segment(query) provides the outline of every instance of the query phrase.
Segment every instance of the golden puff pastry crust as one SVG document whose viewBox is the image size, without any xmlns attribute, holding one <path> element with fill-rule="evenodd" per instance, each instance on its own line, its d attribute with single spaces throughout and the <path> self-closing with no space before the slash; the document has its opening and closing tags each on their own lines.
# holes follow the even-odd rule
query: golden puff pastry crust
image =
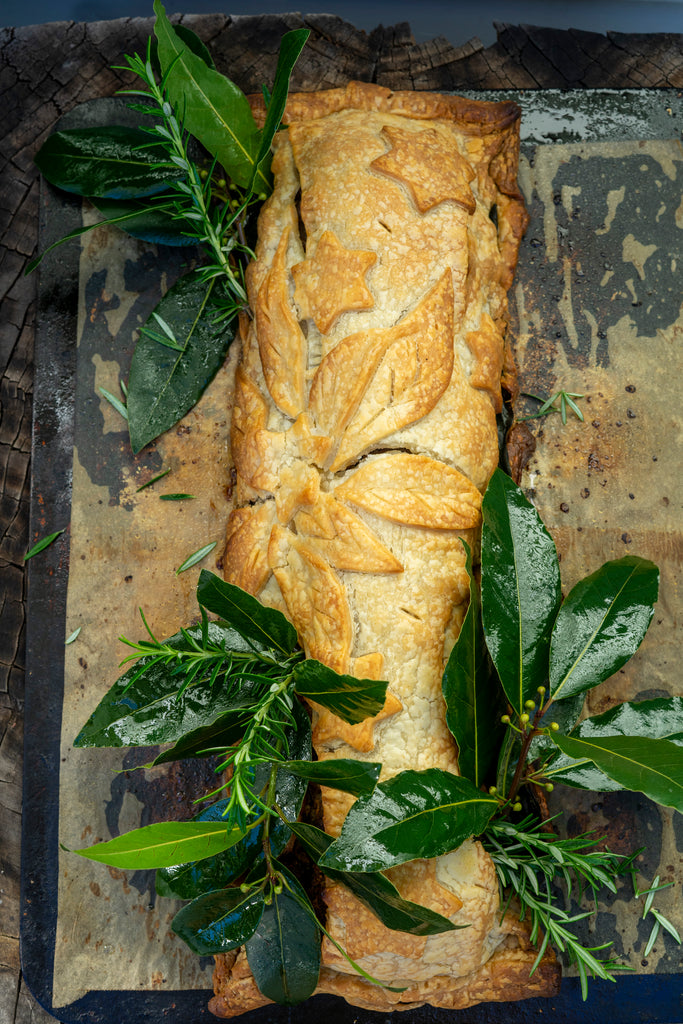
<svg viewBox="0 0 683 1024">
<path fill-rule="evenodd" d="M 274 190 L 260 214 L 256 255 L 246 275 L 254 319 L 242 322 L 242 358 L 237 372 L 231 441 L 237 479 L 236 505 L 227 530 L 226 577 L 289 615 L 308 654 L 343 672 L 390 681 L 385 708 L 375 719 L 350 727 L 323 709 L 313 708 L 313 740 L 319 758 L 354 757 L 382 761 L 384 779 L 408 768 L 457 770 L 456 750 L 446 724 L 441 691 L 445 636 L 456 636 L 469 598 L 463 539 L 476 546 L 482 494 L 498 460 L 496 414 L 502 406 L 501 379 L 513 388 L 512 364 L 506 351 L 507 295 L 527 217 L 516 184 L 519 109 L 512 103 L 482 103 L 425 93 L 401 93 L 353 82 L 345 89 L 292 96 L 273 149 Z M 360 978 L 326 938 L 319 991 L 337 993 L 357 1005 L 390 1011 L 428 1003 L 452 1008 L 555 991 L 559 974 L 551 957 L 529 978 L 535 955 L 519 922 L 500 916 L 494 867 L 479 843 L 468 842 L 459 850 L 431 861 L 414 861 L 388 873 L 403 894 L 470 927 L 422 939 L 388 930 L 343 886 L 326 881 L 327 929 L 370 974 L 407 991 L 391 993 Z M 242 954 L 217 958 L 213 1013 L 234 1016 L 262 1003 Z M 326 831 L 337 835 L 351 801 L 347 795 L 323 790 L 322 799 Z"/>
</svg>

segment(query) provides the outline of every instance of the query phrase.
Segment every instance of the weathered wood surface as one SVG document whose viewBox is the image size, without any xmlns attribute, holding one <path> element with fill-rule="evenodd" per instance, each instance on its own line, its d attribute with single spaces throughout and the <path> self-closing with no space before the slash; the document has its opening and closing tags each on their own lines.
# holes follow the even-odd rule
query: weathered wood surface
<svg viewBox="0 0 683 1024">
<path fill-rule="evenodd" d="M 22 559 L 28 545 L 32 360 L 37 279 L 23 276 L 24 266 L 36 248 L 38 219 L 38 177 L 31 159 L 60 116 L 84 100 L 111 94 L 123 83 L 122 73 L 111 69 L 124 53 L 142 50 L 152 25 L 151 19 L 124 19 L 89 24 L 65 23 L 0 31 L 0 89 L 4 143 L 0 150 L 0 222 L 4 243 L 0 253 L 0 549 L 0 1024 L 51 1020 L 22 985 L 19 960 L 19 883 L 24 663 L 24 579 Z M 363 33 L 335 16 L 293 15 L 228 18 L 222 15 L 194 16 L 182 19 L 208 43 L 217 63 L 246 91 L 258 90 L 261 82 L 272 80 L 279 39 L 285 30 L 305 25 L 313 30 L 310 41 L 294 75 L 293 88 L 308 89 L 338 86 L 353 78 L 375 81 L 394 89 L 660 87 L 683 88 L 683 35 L 600 34 L 500 24 L 497 43 L 486 49 L 475 39 L 455 47 L 442 37 L 416 46 L 407 23 Z"/>
</svg>

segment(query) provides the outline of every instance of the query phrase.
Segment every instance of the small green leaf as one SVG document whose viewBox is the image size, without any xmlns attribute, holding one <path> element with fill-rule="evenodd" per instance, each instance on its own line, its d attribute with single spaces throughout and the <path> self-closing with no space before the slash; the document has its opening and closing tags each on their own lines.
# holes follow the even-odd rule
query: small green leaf
<svg viewBox="0 0 683 1024">
<path fill-rule="evenodd" d="M 190 494 L 186 493 L 169 493 L 165 494 L 159 495 L 159 499 L 165 501 L 173 501 L 190 500 L 195 498 L 195 495 Z"/>
<path fill-rule="evenodd" d="M 261 135 L 260 147 L 257 154 L 250 184 L 249 191 L 254 191 L 256 179 L 259 172 L 267 176 L 270 150 L 273 139 L 280 125 L 286 104 L 291 74 L 301 52 L 310 35 L 310 29 L 299 29 L 286 32 L 281 41 L 273 89 L 268 99 L 265 123 Z"/>
<path fill-rule="evenodd" d="M 356 796 L 372 793 L 377 783 L 381 769 L 381 762 L 364 762 L 352 759 L 333 758 L 321 761 L 285 761 L 287 770 L 300 777 L 314 783 L 350 793 Z"/>
<path fill-rule="evenodd" d="M 103 387 L 99 387 L 99 392 L 125 420 L 128 420 L 128 412 L 126 407 L 119 399 Z"/>
<path fill-rule="evenodd" d="M 416 935 L 433 935 L 468 926 L 454 924 L 447 918 L 430 909 L 403 899 L 393 884 L 381 872 L 343 872 L 321 866 L 321 870 L 329 877 L 342 882 L 371 910 L 386 927 Z M 289 825 L 311 858 L 317 862 L 333 841 L 332 837 L 312 825 L 296 822 Z"/>
<path fill-rule="evenodd" d="M 222 888 L 197 897 L 176 914 L 171 925 L 172 930 L 198 955 L 215 955 L 228 952 L 242 945 L 254 934 L 260 923 L 265 904 L 263 892 L 259 890 L 243 893 L 240 888 Z"/>
<path fill-rule="evenodd" d="M 69 129 L 52 133 L 36 155 L 35 161 L 44 177 L 52 184 L 64 190 L 83 196 L 116 199 L 142 198 L 163 191 L 173 181 L 183 176 L 179 169 L 168 161 L 168 156 L 163 147 L 150 145 L 150 135 L 142 129 L 111 125 L 94 128 Z"/>
<path fill-rule="evenodd" d="M 466 556 L 466 568 L 470 578 L 470 597 L 469 606 L 458 637 L 449 658 L 442 680 L 442 690 L 446 706 L 446 718 L 447 724 L 458 746 L 458 766 L 460 774 L 479 786 L 487 780 L 499 748 L 503 729 L 500 717 L 504 710 L 501 687 L 487 651 L 481 621 L 479 590 L 473 577 L 471 549 L 463 539 Z"/>
<path fill-rule="evenodd" d="M 559 563 L 554 543 L 535 509 L 509 477 L 497 468 L 488 486 L 482 506 L 482 616 L 487 645 L 509 702 L 518 714 L 524 713 L 524 701 L 536 698 L 536 689 L 547 681 L 550 634 L 561 600 Z"/>
<path fill-rule="evenodd" d="M 208 554 L 216 547 L 217 543 L 214 541 L 204 546 L 188 556 L 178 568 L 175 573 L 176 576 L 199 563 Z"/>
<path fill-rule="evenodd" d="M 329 710 L 350 724 L 356 724 L 367 718 L 377 715 L 384 707 L 387 685 L 386 681 L 370 680 L 360 680 L 352 676 L 340 674 L 314 659 L 309 658 L 295 666 L 293 673 L 296 691 L 299 695 L 317 703 Z"/>
<path fill-rule="evenodd" d="M 210 52 L 199 36 L 186 26 L 182 24 L 175 24 L 172 29 L 182 42 L 211 69 L 215 70 L 215 63 Z"/>
<path fill-rule="evenodd" d="M 86 849 L 72 851 L 85 858 L 123 869 L 143 870 L 170 866 L 190 860 L 197 860 L 214 855 L 239 842 L 243 834 L 239 829 L 228 830 L 225 823 L 209 822 L 161 822 L 131 831 L 106 842 L 99 843 Z"/>
<path fill-rule="evenodd" d="M 143 490 L 157 482 L 171 472 L 171 468 L 169 468 L 152 477 L 152 478 L 145 483 L 141 485 L 136 489 L 136 494 Z"/>
<path fill-rule="evenodd" d="M 186 220 L 175 216 L 176 204 L 175 196 L 164 193 L 142 200 L 117 200 L 95 197 L 90 199 L 107 220 L 103 222 L 113 224 L 133 237 L 157 244 L 184 247 L 197 245 L 197 238 L 195 233 Z M 89 230 L 89 226 L 80 231 Z"/>
<path fill-rule="evenodd" d="M 73 631 L 65 641 L 65 646 L 73 643 L 78 637 L 81 631 L 82 627 L 80 626 Z"/>
<path fill-rule="evenodd" d="M 24 563 L 35 555 L 42 551 L 54 542 L 61 534 L 66 532 L 62 529 L 46 536 L 39 541 L 28 551 L 24 557 Z"/>
<path fill-rule="evenodd" d="M 292 654 L 297 646 L 297 635 L 294 628 L 281 612 L 266 607 L 250 594 L 240 588 L 221 579 L 214 574 L 202 569 L 197 586 L 197 599 L 199 604 L 220 617 L 227 622 L 245 638 L 252 639 L 266 649 L 277 650 L 287 655 Z"/>
<path fill-rule="evenodd" d="M 236 320 L 226 323 L 220 329 L 213 325 L 209 317 L 213 281 L 206 284 L 191 273 L 180 278 L 159 303 L 154 312 L 162 314 L 164 319 L 172 328 L 182 347 L 182 351 L 170 348 L 141 333 L 134 352 L 128 383 L 129 393 L 127 404 L 131 445 L 135 453 L 178 422 L 198 400 L 223 363 L 226 351 L 234 336 Z M 156 322 L 152 314 L 146 324 L 153 327 Z"/>
<path fill-rule="evenodd" d="M 257 930 L 245 945 L 248 963 L 260 992 L 275 1002 L 286 1005 L 296 1005 L 306 1000 L 317 987 L 321 959 L 320 934 L 308 897 L 296 878 L 277 864 L 277 869 L 283 873 L 298 899 L 293 897 L 285 886 L 280 893 L 273 893 L 272 903 L 266 907 Z M 310 908 L 310 913 L 305 910 L 302 904 Z"/>
<path fill-rule="evenodd" d="M 347 815 L 340 836 L 320 858 L 320 867 L 347 871 L 376 871 L 419 858 L 435 857 L 455 849 L 470 837 L 481 833 L 498 806 L 496 799 L 483 793 L 467 780 L 436 768 L 420 771 L 404 771 L 376 787 L 372 795 L 359 798 Z"/>
<path fill-rule="evenodd" d="M 158 42 L 158 55 L 170 102 L 181 114 L 184 127 L 213 155 L 238 185 L 247 187 L 252 178 L 260 142 L 260 133 L 257 128 L 247 99 L 238 87 L 223 75 L 212 69 L 186 45 L 174 31 L 159 0 L 154 1 L 154 12 L 156 16 L 155 31 Z M 257 191 L 270 191 L 270 183 L 263 171 L 259 170 L 256 182 Z"/>
<path fill-rule="evenodd" d="M 637 650 L 649 626 L 658 592 L 659 572 L 653 563 L 634 556 L 627 556 L 621 559 L 609 562 L 574 587 L 560 608 L 552 634 L 550 653 L 550 693 L 554 701 L 589 690 L 615 673 Z"/>
<path fill-rule="evenodd" d="M 588 740 L 554 734 L 551 739 L 563 752 L 576 760 L 587 758 L 595 763 L 604 773 L 617 782 L 625 789 L 643 793 L 657 803 L 683 811 L 683 750 L 670 740 L 638 736 L 609 736 Z"/>
</svg>

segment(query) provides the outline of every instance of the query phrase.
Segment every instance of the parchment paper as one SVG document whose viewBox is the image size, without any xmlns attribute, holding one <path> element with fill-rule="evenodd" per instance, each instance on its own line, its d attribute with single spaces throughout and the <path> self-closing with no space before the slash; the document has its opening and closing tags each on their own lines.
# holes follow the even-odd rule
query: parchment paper
<svg viewBox="0 0 683 1024">
<path fill-rule="evenodd" d="M 155 636 L 167 637 L 198 617 L 194 590 L 201 567 L 218 571 L 230 506 L 228 436 L 231 394 L 229 370 L 221 371 L 198 406 L 156 444 L 136 457 L 131 454 L 125 421 L 99 392 L 100 386 L 119 396 L 119 379 L 127 376 L 133 335 L 189 257 L 164 251 L 162 262 L 148 246 L 106 228 L 96 228 L 82 242 L 69 588 L 67 602 L 67 634 L 81 626 L 79 638 L 66 648 L 60 804 L 60 840 L 71 850 L 171 816 L 188 819 L 200 809 L 191 803 L 215 786 L 216 779 L 204 762 L 192 762 L 194 770 L 184 772 L 172 767 L 120 772 L 150 760 L 150 751 L 72 749 L 72 740 L 121 671 L 117 663 L 129 652 L 117 639 L 121 634 L 136 640 L 145 634 L 137 608 L 142 607 Z M 58 925 L 54 961 L 54 1006 L 70 1003 L 91 989 L 211 988 L 211 958 L 196 957 L 168 930 L 177 903 L 155 897 L 152 872 L 123 872 L 62 852 L 60 856 Z M 174 571 L 188 555 L 213 540 L 219 543 L 201 564 L 177 576 Z M 160 501 L 160 493 L 194 493 L 194 501 Z M 137 487 L 169 466 L 173 472 L 138 494 Z"/>
</svg>

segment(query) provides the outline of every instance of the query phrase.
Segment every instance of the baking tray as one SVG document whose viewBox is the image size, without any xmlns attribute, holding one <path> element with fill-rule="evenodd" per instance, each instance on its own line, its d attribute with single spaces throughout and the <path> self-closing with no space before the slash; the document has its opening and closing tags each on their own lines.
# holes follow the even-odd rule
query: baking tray
<svg viewBox="0 0 683 1024">
<path fill-rule="evenodd" d="M 103 939 L 108 924 L 90 878 L 91 864 L 67 862 L 59 846 L 71 826 L 64 812 L 66 783 L 85 807 L 106 802 L 105 818 L 113 835 L 121 827 L 123 808 L 141 805 L 142 824 L 172 804 L 179 816 L 191 815 L 189 799 L 202 783 L 194 764 L 154 788 L 132 770 L 100 781 L 86 769 L 79 784 L 63 732 L 66 704 L 74 698 L 65 691 L 65 654 L 92 676 L 85 647 L 63 647 L 75 614 L 68 604 L 69 575 L 80 580 L 80 599 L 111 633 L 107 589 L 113 549 L 82 548 L 83 522 L 97 532 L 99 516 L 112 515 L 121 542 L 135 548 L 129 528 L 131 485 L 153 475 L 163 460 L 156 445 L 134 459 L 126 449 L 126 432 L 98 397 L 96 383 L 128 370 L 134 329 L 191 256 L 187 251 L 120 246 L 103 258 L 95 243 L 72 241 L 48 256 L 41 267 L 35 375 L 31 540 L 65 526 L 67 531 L 28 567 L 27 665 L 22 884 L 22 962 L 25 979 L 41 1004 L 61 1021 L 180 1021 L 184 1024 L 216 1019 L 207 1011 L 209 963 L 202 963 L 189 988 L 167 979 L 158 937 L 152 936 L 147 978 L 133 984 L 122 966 L 113 968 L 119 983 L 95 984 L 64 1002 L 63 982 L 80 947 L 69 943 L 61 921 L 62 893 L 82 877 L 83 897 L 69 927 L 75 936 L 85 929 L 99 949 L 92 968 L 126 959 Z M 519 100 L 525 109 L 522 173 L 532 220 L 521 250 L 518 275 L 511 299 L 523 388 L 548 392 L 557 381 L 575 391 L 575 378 L 591 380 L 592 422 L 560 430 L 559 417 L 540 424 L 541 443 L 526 480 L 559 544 L 565 583 L 629 549 L 642 554 L 679 528 L 673 515 L 681 491 L 668 470 L 667 505 L 655 512 L 630 497 L 634 473 L 651 494 L 660 486 L 663 458 L 672 426 L 666 401 L 659 401 L 660 423 L 650 424 L 638 404 L 649 369 L 636 366 L 623 382 L 613 327 L 629 320 L 643 338 L 678 337 L 677 266 L 683 266 L 678 219 L 670 205 L 681 197 L 683 106 L 678 92 L 552 92 L 472 94 Z M 582 1004 L 577 979 L 565 977 L 559 997 L 446 1011 L 426 1007 L 401 1014 L 405 1024 L 552 1021 L 669 1024 L 683 1020 L 680 949 L 659 941 L 656 960 L 630 956 L 641 974 L 621 976 L 617 985 L 592 981 L 588 1003 Z M 650 880 L 658 870 L 664 844 L 676 882 L 665 911 L 680 924 L 683 833 L 678 820 L 663 820 L 658 809 L 636 794 L 572 795 L 574 822 L 606 830 L 613 848 L 646 846 L 639 867 Z M 675 590 L 676 542 L 658 552 L 666 587 L 659 631 L 613 696 L 650 695 L 668 690 Z M 297 1008 L 265 1007 L 242 1018 L 250 1023 L 329 1020 L 341 1024 L 387 1021 L 388 1014 L 360 1010 L 332 997 L 318 996 Z M 41 202 L 41 249 L 82 223 L 82 203 L 44 187 Z M 615 939 L 615 948 L 643 949 L 650 925 L 625 920 L 616 903 L 601 906 L 593 939 Z M 60 122 L 60 128 L 121 121 L 118 101 L 102 100 L 77 109 Z M 111 893 L 137 886 L 140 918 L 156 913 L 150 877 L 110 877 Z M 192 461 L 193 450 L 177 448 L 198 427 L 195 419 L 167 443 L 180 466 Z M 669 261 L 658 267 L 641 239 L 645 224 L 656 225 L 657 246 Z M 101 508 L 71 506 L 84 472 Z M 88 765 L 106 774 L 117 763 L 135 767 L 121 750 L 109 764 L 100 750 Z M 211 406 L 218 436 L 228 418 Z M 182 581 L 180 604 L 189 599 L 190 582 Z M 675 343 L 665 372 L 674 379 Z M 615 396 L 623 384 L 623 421 Z M 168 620 L 178 626 L 177 609 L 167 608 Z M 603 505 L 580 496 L 591 489 Z M 151 595 L 160 584 L 152 578 L 145 591 Z M 129 584 L 140 567 L 133 557 Z M 95 682 L 106 689 L 115 676 Z M 578 314 L 600 309 L 600 317 Z"/>
</svg>

